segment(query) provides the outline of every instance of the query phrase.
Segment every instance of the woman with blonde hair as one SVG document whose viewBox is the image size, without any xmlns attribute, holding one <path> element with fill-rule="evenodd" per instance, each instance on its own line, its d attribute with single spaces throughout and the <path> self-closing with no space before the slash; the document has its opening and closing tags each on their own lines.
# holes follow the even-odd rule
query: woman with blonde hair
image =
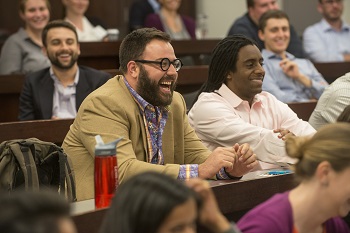
<svg viewBox="0 0 350 233">
<path fill-rule="evenodd" d="M 289 156 L 299 160 L 294 166 L 295 176 L 300 182 L 298 186 L 290 191 L 275 195 L 249 212 L 238 222 L 238 226 L 243 233 L 252 233 L 254 232 L 265 233 L 343 233 L 350 232 L 349 227 L 341 218 L 347 215 L 350 210 L 350 184 L 349 180 L 350 174 L 350 124 L 346 123 L 336 123 L 327 125 L 322 128 L 312 137 L 292 137 L 286 140 L 286 149 Z"/>
<path fill-rule="evenodd" d="M 17 32 L 9 37 L 5 42 L 2 48 L 0 58 L 0 75 L 18 73 L 24 74 L 36 71 L 50 66 L 49 60 L 42 51 L 43 46 L 41 36 L 43 29 L 49 21 L 50 17 L 50 4 L 48 0 L 20 0 L 19 9 L 19 14 L 21 18 L 25 23 L 24 28 L 20 28 Z"/>
</svg>

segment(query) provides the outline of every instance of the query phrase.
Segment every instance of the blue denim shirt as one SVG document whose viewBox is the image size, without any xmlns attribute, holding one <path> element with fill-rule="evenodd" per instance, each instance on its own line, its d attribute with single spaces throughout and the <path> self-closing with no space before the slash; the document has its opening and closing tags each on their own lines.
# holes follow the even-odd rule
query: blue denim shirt
<svg viewBox="0 0 350 233">
<path fill-rule="evenodd" d="M 283 59 L 279 56 L 270 51 L 262 50 L 262 55 L 264 59 L 264 63 L 265 75 L 262 88 L 265 91 L 269 92 L 275 96 L 276 98 L 285 103 L 296 102 L 303 102 L 308 101 L 311 99 L 319 99 L 324 90 L 328 85 L 327 81 L 323 77 L 317 70 L 311 61 L 307 59 L 301 59 L 294 57 L 291 53 L 286 52 L 286 57 L 291 60 L 295 62 L 298 66 L 300 72 L 312 80 L 312 87 L 307 87 L 298 81 L 294 79 L 287 76 L 280 67 L 280 63 Z"/>
</svg>

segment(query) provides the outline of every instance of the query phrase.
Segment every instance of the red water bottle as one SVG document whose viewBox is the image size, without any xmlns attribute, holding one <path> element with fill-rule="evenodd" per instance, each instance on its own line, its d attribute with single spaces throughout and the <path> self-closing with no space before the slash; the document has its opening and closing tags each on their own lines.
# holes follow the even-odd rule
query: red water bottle
<svg viewBox="0 0 350 233">
<path fill-rule="evenodd" d="M 116 155 L 116 145 L 122 138 L 116 140 L 112 142 L 105 144 L 99 134 L 95 138 L 97 143 L 95 147 L 95 168 L 94 172 L 95 194 L 95 207 L 96 209 L 108 207 L 110 203 L 119 184 L 118 179 L 118 167 Z"/>
</svg>

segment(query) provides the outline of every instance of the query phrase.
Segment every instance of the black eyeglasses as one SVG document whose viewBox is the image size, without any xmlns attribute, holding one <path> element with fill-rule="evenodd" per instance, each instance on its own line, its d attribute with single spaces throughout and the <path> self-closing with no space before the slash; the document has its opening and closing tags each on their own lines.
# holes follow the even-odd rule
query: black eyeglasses
<svg viewBox="0 0 350 233">
<path fill-rule="evenodd" d="M 182 61 L 180 59 L 176 59 L 171 62 L 168 58 L 164 58 L 159 61 L 141 60 L 133 60 L 136 62 L 144 63 L 148 63 L 159 64 L 160 68 L 164 71 L 168 71 L 168 68 L 169 70 L 171 63 L 174 66 L 176 71 L 179 71 L 183 65 Z"/>
</svg>

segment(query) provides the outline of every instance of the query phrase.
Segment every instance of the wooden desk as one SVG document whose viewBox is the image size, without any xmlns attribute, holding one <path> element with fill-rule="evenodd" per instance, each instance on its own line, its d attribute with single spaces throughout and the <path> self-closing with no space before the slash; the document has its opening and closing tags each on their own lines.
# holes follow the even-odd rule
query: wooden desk
<svg viewBox="0 0 350 233">
<path fill-rule="evenodd" d="M 114 42 L 88 42 L 80 44 L 81 54 L 78 62 L 80 65 L 84 65 L 98 69 L 114 69 L 119 68 L 119 48 L 122 41 L 118 41 Z M 212 50 L 220 40 L 175 40 L 171 42 L 171 43 L 174 48 L 177 57 L 188 56 L 194 56 L 195 58 L 202 54 L 211 54 Z M 200 65 L 197 61 L 196 65 Z"/>
<path fill-rule="evenodd" d="M 350 72 L 350 62 L 335 62 L 333 63 L 314 63 L 314 64 L 316 68 L 324 77 L 327 81 L 329 83 L 331 83 L 339 77 L 342 76 L 347 73 Z"/>
<path fill-rule="evenodd" d="M 288 106 L 297 114 L 299 118 L 305 121 L 308 121 L 311 115 L 317 104 L 317 101 L 310 101 L 308 102 L 300 102 L 288 103 Z"/>
<path fill-rule="evenodd" d="M 241 181 L 212 181 L 211 185 L 221 210 L 229 220 L 237 221 L 244 213 L 258 204 L 266 200 L 274 194 L 279 192 L 283 192 L 292 188 L 295 187 L 294 179 L 292 174 L 284 175 L 280 175 L 272 177 L 262 177 L 258 174 L 264 173 L 266 171 L 257 171 L 259 172 L 252 173 L 243 177 Z M 97 233 L 107 209 L 103 209 L 95 211 L 92 209 L 92 211 L 72 216 L 79 233 Z M 83 203 L 93 208 L 93 200 L 90 200 Z M 203 232 L 206 230 L 202 229 L 198 232 Z M 75 206 L 80 205 L 77 202 Z"/>
<path fill-rule="evenodd" d="M 0 123 L 0 142 L 8 140 L 17 139 L 24 139 L 34 137 L 44 141 L 52 142 L 58 144 L 56 145 L 61 145 L 66 135 L 69 130 L 70 125 L 73 123 L 74 119 L 61 119 L 59 120 L 47 120 L 25 121 L 12 122 L 4 123 Z"/>
<path fill-rule="evenodd" d="M 0 78 L 0 105 L 2 110 L 0 112 L 0 122 L 2 122 L 17 121 L 18 117 L 19 109 L 19 96 L 23 86 L 24 80 L 24 75 L 1 75 Z"/>
</svg>

